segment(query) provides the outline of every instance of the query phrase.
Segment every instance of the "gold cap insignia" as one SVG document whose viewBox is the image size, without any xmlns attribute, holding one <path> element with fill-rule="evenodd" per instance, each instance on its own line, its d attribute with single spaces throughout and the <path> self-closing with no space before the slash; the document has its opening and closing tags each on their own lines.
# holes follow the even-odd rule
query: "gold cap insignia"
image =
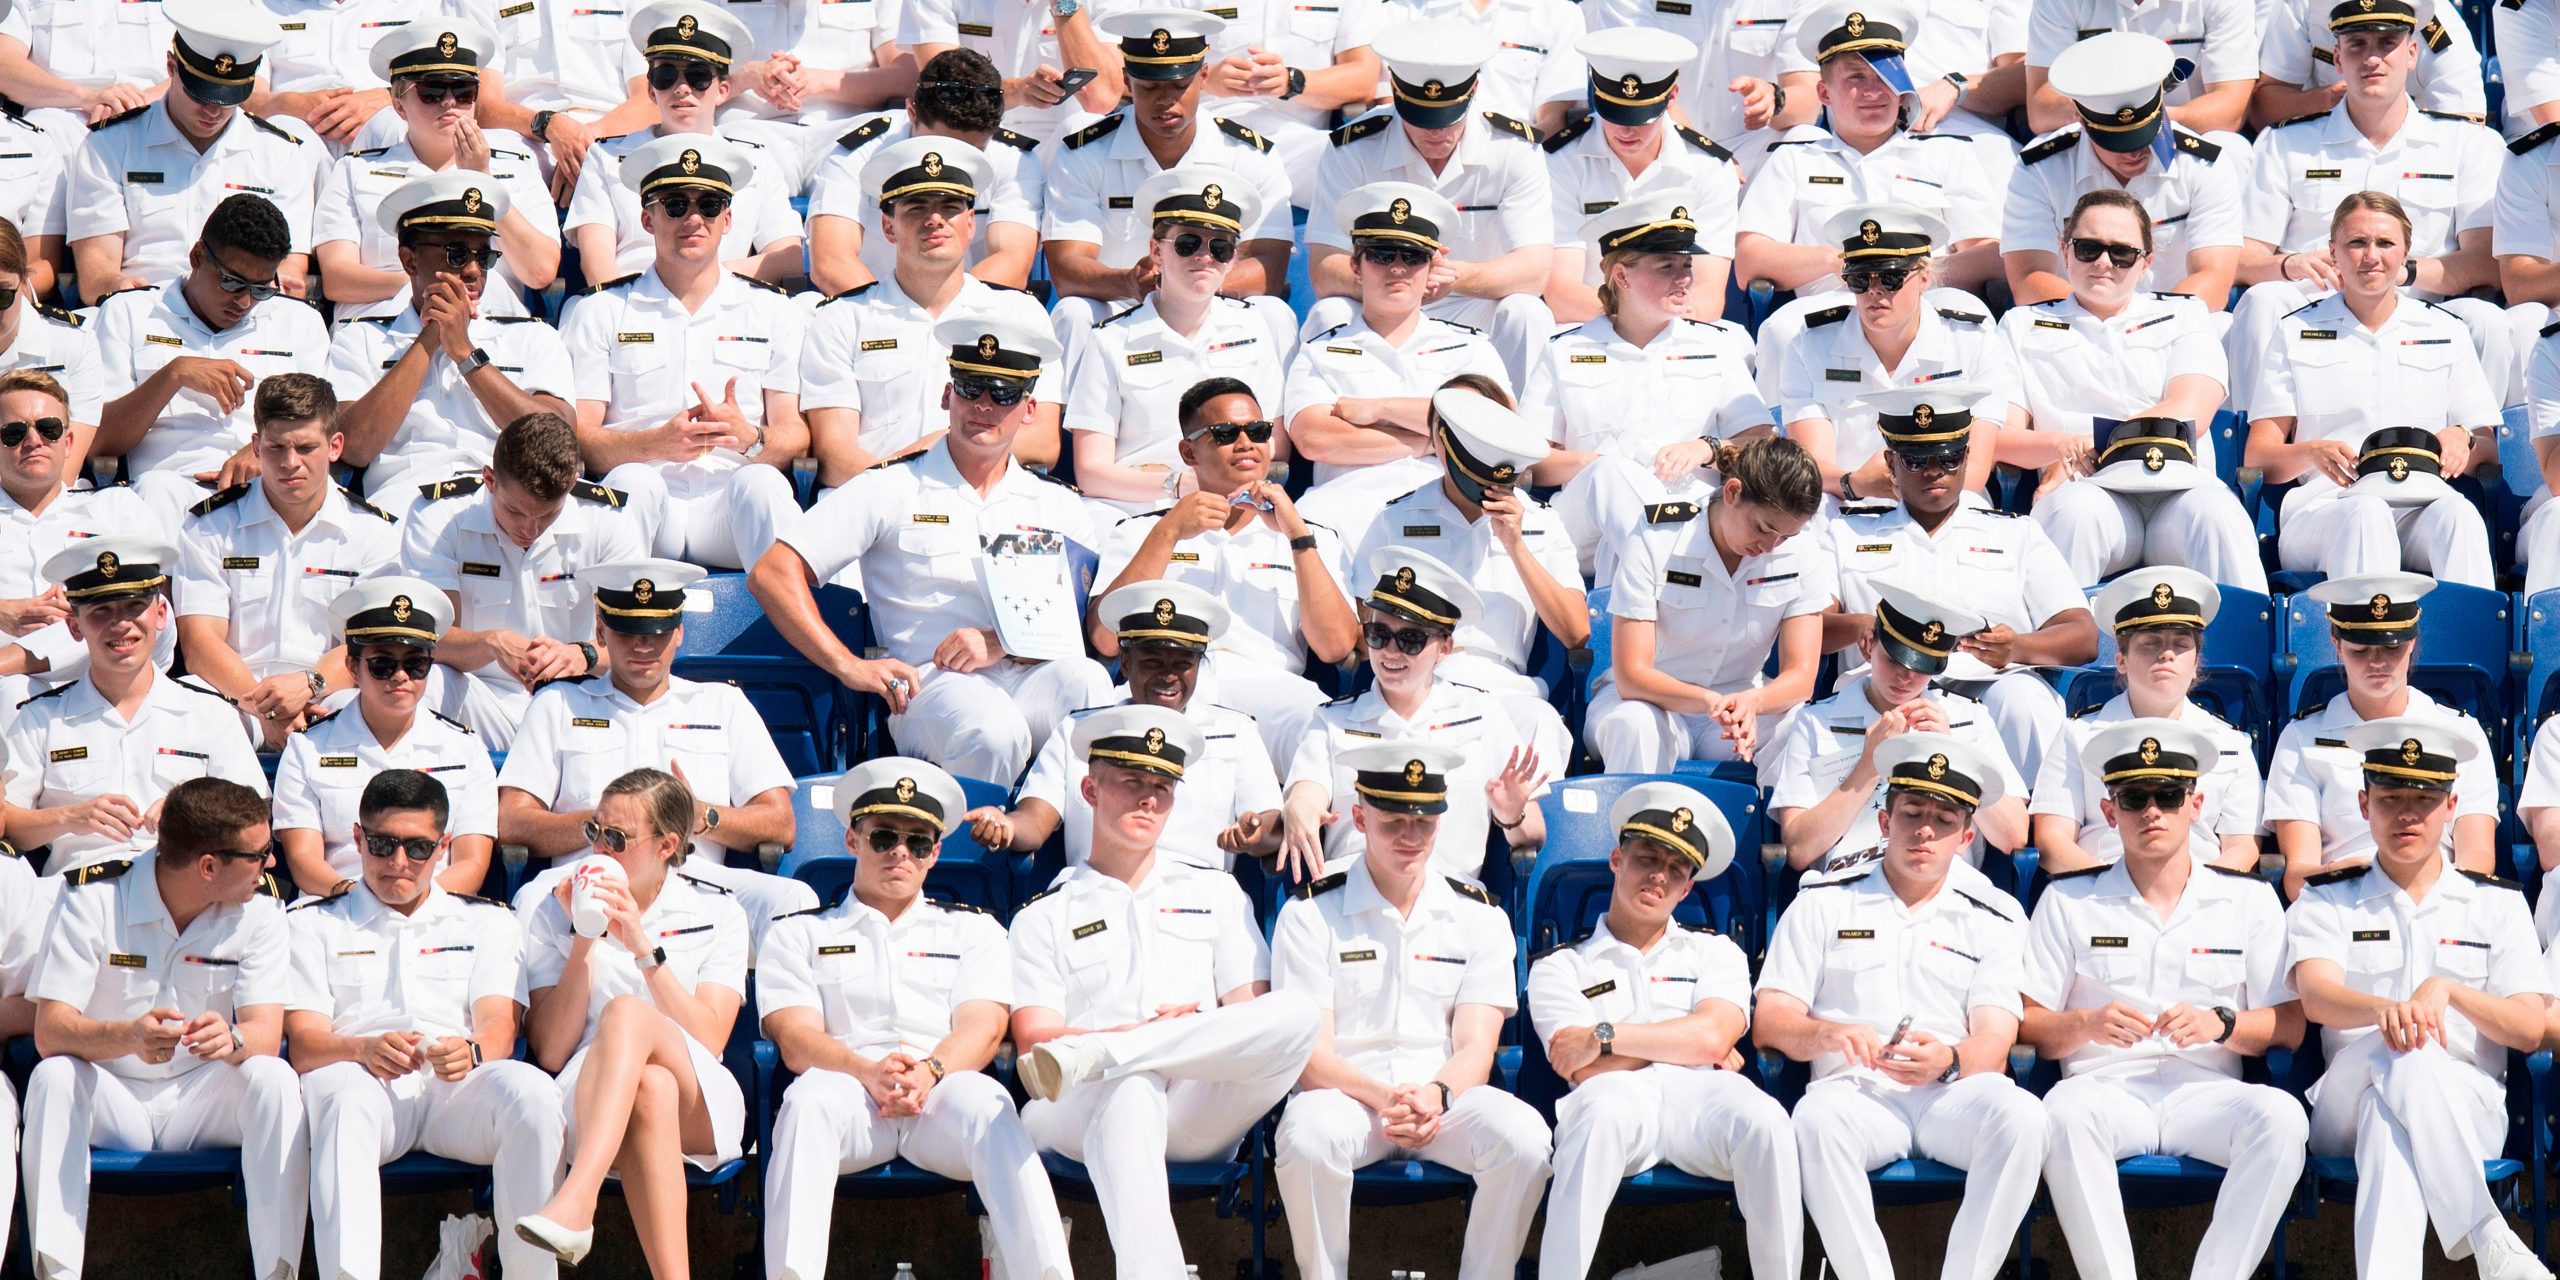
<svg viewBox="0 0 2560 1280">
<path fill-rule="evenodd" d="M 1394 577 L 1394 590 L 1399 594 L 1410 592 L 1415 584 L 1415 572 L 1410 566 L 1397 568 Z"/>
<path fill-rule="evenodd" d="M 631 593 L 635 602 L 646 605 L 654 598 L 655 587 L 653 580 L 646 578 L 635 580 Z"/>
<path fill-rule="evenodd" d="M 96 559 L 96 570 L 102 576 L 109 579 L 117 577 L 121 571 L 120 557 L 115 552 L 100 552 Z"/>
<path fill-rule="evenodd" d="M 1155 621 L 1160 625 L 1169 625 L 1177 614 L 1174 602 L 1169 599 L 1160 599 L 1154 605 L 1153 614 Z"/>
<path fill-rule="evenodd" d="M 1214 183 L 1204 186 L 1201 192 L 1201 199 L 1204 205 L 1213 209 L 1222 201 L 1223 189 L 1221 185 Z"/>
<path fill-rule="evenodd" d="M 1392 201 L 1388 210 L 1389 221 L 1400 225 L 1407 221 L 1411 213 L 1411 205 L 1408 199 L 1400 197 Z"/>
<path fill-rule="evenodd" d="M 2139 759 L 2146 765 L 2157 763 L 2161 754 L 2160 742 L 2154 737 L 2146 737 L 2140 742 L 2137 754 Z"/>
<path fill-rule="evenodd" d="M 2403 481 L 2408 477 L 2410 469 L 2408 462 L 2404 457 L 2394 456 L 2387 462 L 2387 471 L 2391 479 L 2395 481 Z"/>
<path fill-rule="evenodd" d="M 217 74 L 228 75 L 234 70 L 236 63 L 233 55 L 226 52 L 217 55 L 213 63 L 213 69 Z"/>
<path fill-rule="evenodd" d="M 1145 750 L 1152 755 L 1161 754 L 1165 744 L 1165 733 L 1161 727 L 1149 727 L 1144 736 Z"/>
<path fill-rule="evenodd" d="M 2358 7 L 2360 11 L 2369 12 L 2375 8 L 2375 0 L 2358 0 Z"/>
<path fill-rule="evenodd" d="M 1404 777 L 1408 786 L 1417 786 L 1421 784 L 1426 774 L 1426 765 L 1420 760 L 1408 760 L 1404 768 Z"/>
<path fill-rule="evenodd" d="M 1171 38 L 1170 34 L 1165 28 L 1155 28 L 1151 35 L 1151 49 L 1158 54 L 1162 54 L 1168 51 Z"/>
<path fill-rule="evenodd" d="M 2400 744 L 2401 756 L 2404 764 L 2415 765 L 2420 759 L 2423 753 L 2422 743 L 2416 738 L 2407 738 Z"/>
<path fill-rule="evenodd" d="M 1674 834 L 1684 834 L 1694 820 L 1694 814 L 1690 809 L 1683 807 L 1674 810 L 1669 827 Z"/>
<path fill-rule="evenodd" d="M 455 33 L 448 31 L 441 34 L 437 40 L 436 47 L 440 55 L 450 57 L 458 51 L 458 39 Z"/>
<path fill-rule="evenodd" d="M 1643 87 L 1640 78 L 1633 74 L 1628 74 L 1621 79 L 1619 88 L 1622 96 L 1632 98 L 1639 94 Z"/>
<path fill-rule="evenodd" d="M 1433 79 L 1426 82 L 1424 86 L 1424 94 L 1425 98 L 1438 99 L 1444 95 L 1445 89 L 1443 82 L 1437 79 Z"/>
<path fill-rule="evenodd" d="M 476 187 L 465 188 L 462 199 L 463 210 L 469 214 L 475 214 L 479 212 L 483 198 L 480 189 Z"/>
<path fill-rule="evenodd" d="M 1924 623 L 1920 630 L 1920 638 L 1923 644 L 1933 645 L 1938 642 L 1943 633 L 1943 625 L 1938 621 L 1933 619 Z"/>
<path fill-rule="evenodd" d="M 1844 28 L 1852 38 L 1862 37 L 1867 25 L 1866 16 L 1861 12 L 1853 11 L 1846 16 Z"/>
<path fill-rule="evenodd" d="M 1686 206 L 1675 206 L 1670 212 L 1670 221 L 1677 223 L 1688 223 L 1690 219 L 1689 211 Z"/>
<path fill-rule="evenodd" d="M 1492 478 L 1499 483 L 1510 483 L 1516 476 L 1516 468 L 1511 464 L 1496 465 L 1492 470 Z"/>
<path fill-rule="evenodd" d="M 1911 416 L 1914 426 L 1920 428 L 1928 428 L 1934 424 L 1934 407 L 1927 404 L 1922 404 L 1915 407 Z"/>
<path fill-rule="evenodd" d="M 679 17 L 675 28 L 679 39 L 690 41 L 695 37 L 698 31 L 698 21 L 693 15 L 687 14 Z"/>
<path fill-rule="evenodd" d="M 945 166 L 940 152 L 926 152 L 922 158 L 922 168 L 928 178 L 938 178 Z"/>
<path fill-rule="evenodd" d="M 2155 585 L 2150 595 L 2154 607 L 2163 610 L 2170 608 L 2174 599 L 2174 592 L 2170 584 L 2163 582 Z"/>
<path fill-rule="evenodd" d="M 701 156 L 697 149 L 688 148 L 680 154 L 679 167 L 684 174 L 691 175 L 696 174 L 701 166 Z"/>
<path fill-rule="evenodd" d="M 1925 769 L 1928 777 L 1933 780 L 1943 779 L 1948 771 L 1948 759 L 1943 753 L 1933 753 L 1926 762 Z"/>
<path fill-rule="evenodd" d="M 2378 593 L 2370 600 L 2370 612 L 2372 617 L 2377 620 L 2385 618 L 2392 604 L 2391 598 L 2387 594 Z"/>
<path fill-rule="evenodd" d="M 402 594 L 394 597 L 391 603 L 391 611 L 394 621 L 404 623 L 411 618 L 413 611 L 413 602 L 410 596 Z"/>
<path fill-rule="evenodd" d="M 2137 114 L 2135 108 L 2128 106 L 2119 109 L 2116 114 L 2116 119 L 2120 122 L 2131 122 Z"/>
<path fill-rule="evenodd" d="M 893 794 L 900 802 L 911 801 L 917 793 L 917 785 L 913 778 L 907 777 L 900 777 L 893 786 Z"/>
<path fill-rule="evenodd" d="M 2147 448 L 2143 458 L 2143 463 L 2147 471 L 2158 472 L 2164 468 L 2166 459 L 2164 451 L 2156 445 Z"/>
<path fill-rule="evenodd" d="M 992 334 L 981 334 L 977 340 L 976 349 L 981 359 L 991 359 L 996 355 L 998 348 L 998 341 Z"/>
<path fill-rule="evenodd" d="M 1879 242 L 1881 235 L 1881 226 L 1875 219 L 1867 219 L 1862 221 L 1859 227 L 1859 236 L 1862 242 L 1869 245 L 1873 245 Z"/>
</svg>

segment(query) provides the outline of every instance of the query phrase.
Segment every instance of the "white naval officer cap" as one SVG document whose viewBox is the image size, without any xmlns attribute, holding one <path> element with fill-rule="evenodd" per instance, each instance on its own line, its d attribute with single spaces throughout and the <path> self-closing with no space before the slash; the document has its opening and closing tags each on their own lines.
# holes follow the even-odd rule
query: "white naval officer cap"
<svg viewBox="0 0 2560 1280">
<path fill-rule="evenodd" d="M 1188 764 L 1201 758 L 1205 751 L 1205 737 L 1186 715 L 1160 706 L 1129 704 L 1087 712 L 1075 720 L 1070 745 L 1074 753 L 1092 765 L 1106 764 L 1135 769 L 1181 780 Z"/>
<path fill-rule="evenodd" d="M 41 569 L 46 580 L 63 588 L 67 599 L 76 604 L 162 589 L 169 581 L 168 571 L 177 563 L 177 549 L 158 539 L 137 535 L 113 534 L 75 540 L 73 544 L 48 558 Z"/>
<path fill-rule="evenodd" d="M 2345 746 L 2358 755 L 2366 788 L 2451 791 L 2457 781 L 2458 767 L 2478 757 L 2479 747 L 2446 713 L 2404 715 L 2368 721 L 2344 732 Z"/>
<path fill-rule="evenodd" d="M 1239 236 L 1260 219 L 1264 203 L 1256 186 L 1231 169 L 1216 164 L 1185 162 L 1154 174 L 1140 185 L 1132 205 L 1154 224 L 1169 222 L 1208 227 Z"/>
<path fill-rule="evenodd" d="M 2167 43 L 2149 34 L 2110 31 L 2081 40 L 2056 56 L 2048 74 L 2052 88 L 2074 102 L 2086 134 L 2097 147 L 2116 152 L 2135 152 L 2151 145 L 2165 128 L 2164 98 L 2168 88 L 2180 82 L 2175 55 Z"/>
<path fill-rule="evenodd" d="M 1453 630 L 1481 614 L 1481 598 L 1464 577 L 1438 559 L 1408 546 L 1389 544 L 1370 553 L 1362 578 L 1374 584 L 1358 602 L 1376 610 L 1432 626 Z"/>
<path fill-rule="evenodd" d="M 374 43 L 368 54 L 368 63 L 375 77 L 391 82 L 406 77 L 476 80 L 481 69 L 493 62 L 499 45 L 486 27 L 464 18 L 416 19 L 394 29 Z"/>
<path fill-rule="evenodd" d="M 831 809 L 849 833 L 854 822 L 865 816 L 880 815 L 906 817 L 929 823 L 939 833 L 948 834 L 967 809 L 964 791 L 951 774 L 928 761 L 904 756 L 887 756 L 867 761 L 843 773 L 834 781 Z"/>
<path fill-rule="evenodd" d="M 1466 387 L 1443 387 L 1431 396 L 1430 407 L 1439 424 L 1436 439 L 1446 469 L 1468 500 L 1480 502 L 1486 489 L 1516 487 L 1526 470 L 1547 458 L 1553 449 L 1545 431 L 1532 426 L 1515 410 Z"/>
<path fill-rule="evenodd" d="M 901 198 L 944 195 L 974 202 L 979 192 L 988 188 L 994 169 L 983 151 L 961 139 L 942 136 L 913 136 L 874 150 L 862 166 L 860 178 L 864 190 L 877 193 L 877 204 L 884 210 Z"/>
<path fill-rule="evenodd" d="M 1449 775 L 1466 762 L 1465 754 L 1451 747 L 1414 739 L 1400 739 L 1343 750 L 1337 762 L 1352 773 L 1357 803 L 1382 813 L 1440 814 L 1448 810 Z"/>
<path fill-rule="evenodd" d="M 1378 33 L 1371 47 L 1386 67 L 1397 117 L 1419 128 L 1441 128 L 1461 120 L 1476 89 L 1480 72 L 1498 51 L 1493 37 L 1479 24 L 1448 19 L 1425 19 L 1398 24 Z"/>
<path fill-rule="evenodd" d="M 1733 862 L 1736 850 L 1735 836 L 1720 810 L 1700 792 L 1676 782 L 1661 781 L 1640 784 L 1626 789 L 1612 806 L 1608 826 L 1621 843 L 1632 837 L 1647 840 L 1686 857 L 1691 864 L 1693 882 L 1707 882 L 1722 874 Z"/>
<path fill-rule="evenodd" d="M 1032 296 L 1018 291 L 1003 291 L 967 310 L 944 316 L 931 330 L 932 342 L 949 350 L 948 364 L 955 375 L 1029 382 L 1037 379 L 1045 365 L 1063 353 L 1045 311 Z"/>
<path fill-rule="evenodd" d="M 722 6 L 698 0 L 658 0 L 639 9 L 628 22 L 629 37 L 645 58 L 682 57 L 708 61 L 725 74 L 737 63 L 749 60 L 754 52 L 752 32 Z"/>
<path fill-rule="evenodd" d="M 1227 20 L 1213 13 L 1165 6 L 1150 6 L 1123 10 L 1098 19 L 1094 25 L 1104 35 L 1117 40 L 1128 78 L 1153 81 L 1179 81 L 1189 79 L 1203 67 L 1211 41 L 1225 29 Z"/>
<path fill-rule="evenodd" d="M 576 580 L 590 592 L 599 619 L 607 629 L 630 635 L 659 635 L 678 629 L 684 612 L 709 612 L 710 598 L 687 590 L 709 575 L 702 567 L 671 560 L 650 558 L 611 562 L 578 570 Z"/>
<path fill-rule="evenodd" d="M 189 0 L 181 5 L 163 6 L 175 32 L 173 46 L 179 80 L 188 96 L 207 105 L 236 106 L 246 101 L 253 91 L 263 55 L 284 38 L 282 24 L 262 8 L 243 0 Z"/>
<path fill-rule="evenodd" d="M 436 231 L 440 230 L 471 231 L 494 235 L 511 204 L 504 187 L 482 172 L 454 168 L 412 178 L 386 194 L 377 210 L 376 221 L 383 231 L 396 237 L 404 230 Z"/>
<path fill-rule="evenodd" d="M 1875 766 L 1884 779 L 1887 794 L 1903 791 L 1926 795 L 1974 810 L 1997 802 L 2005 793 L 1999 766 L 1988 754 L 1974 744 L 1943 732 L 1909 732 L 1889 739 L 1875 750 Z"/>
<path fill-rule="evenodd" d="M 1881 267 L 1908 266 L 1926 260 L 1932 251 L 1948 245 L 1948 225 L 1933 212 L 1906 204 L 1864 203 L 1847 206 L 1831 216 L 1824 225 L 1823 237 L 1841 246 L 1844 270 L 1859 266 Z"/>
<path fill-rule="evenodd" d="M 400 644 L 430 648 L 438 641 L 452 611 L 451 602 L 441 589 L 416 577 L 396 576 L 363 579 L 337 596 L 330 604 L 330 614 L 338 633 L 351 648 L 367 644 Z"/>
<path fill-rule="evenodd" d="M 1232 613 L 1210 593 L 1183 582 L 1167 579 L 1152 579 L 1124 585 L 1105 594 L 1097 607 L 1099 617 L 1113 626 L 1121 646 L 1148 645 L 1203 651 L 1223 635 L 1232 621 Z"/>
<path fill-rule="evenodd" d="M 2091 604 L 2099 622 L 2120 637 L 2134 630 L 2164 627 L 2184 627 L 2201 631 L 2217 616 L 2221 600 L 2218 585 L 2205 575 L 2184 566 L 2138 567 L 2105 584 Z"/>
<path fill-rule="evenodd" d="M 1849 54 L 1861 56 L 1896 93 L 1908 94 L 1915 90 L 1903 57 L 1917 32 L 1914 12 L 1896 0 L 1833 0 L 1798 18 L 1798 51 L 1818 68 L 1833 57 Z"/>
<path fill-rule="evenodd" d="M 1456 234 L 1459 214 L 1449 201 L 1437 193 L 1416 184 L 1390 181 L 1367 184 L 1347 194 L 1333 207 L 1336 221 L 1356 244 L 1368 239 L 1413 244 L 1435 251 L 1445 247 L 1444 238 Z"/>
<path fill-rule="evenodd" d="M 1648 123 L 1661 117 L 1668 107 L 1679 72 L 1699 55 L 1696 44 L 1677 34 L 1647 27 L 1620 27 L 1591 32 L 1578 39 L 1573 47 L 1586 61 L 1589 70 L 1588 89 L 1594 113 L 1606 122 L 1630 126 Z"/>
<path fill-rule="evenodd" d="M 744 148 L 714 134 L 674 134 L 660 136 L 638 147 L 622 160 L 620 184 L 641 196 L 644 201 L 665 188 L 703 189 L 732 195 L 749 181 L 756 166 Z"/>
<path fill-rule="evenodd" d="M 1977 613 L 1942 602 L 1897 583 L 1879 582 L 1875 587 L 1877 594 L 1875 638 L 1893 661 L 1913 671 L 1934 675 L 1944 672 L 1963 639 L 1989 626 L 1987 620 Z"/>
<path fill-rule="evenodd" d="M 2107 788 L 2145 784 L 2174 784 L 2197 790 L 2203 776 L 2219 764 L 2220 746 L 2210 734 L 2186 721 L 2153 717 L 2140 717 L 2101 726 L 2081 745 L 2079 766 Z"/>
<path fill-rule="evenodd" d="M 2396 571 L 2325 579 L 2302 594 L 2327 607 L 2328 620 L 2338 639 L 2363 646 L 2396 646 L 2414 642 L 2422 612 L 2421 600 L 2438 585 L 2434 579 L 2423 575 Z"/>
<path fill-rule="evenodd" d="M 1709 251 L 1696 240 L 1696 212 L 1709 207 L 1705 198 L 1692 189 L 1675 189 L 1655 192 L 1619 203 L 1586 220 L 1579 229 L 1581 237 L 1596 250 L 1595 257 L 1621 251 L 1645 254 L 1699 255 Z"/>
</svg>

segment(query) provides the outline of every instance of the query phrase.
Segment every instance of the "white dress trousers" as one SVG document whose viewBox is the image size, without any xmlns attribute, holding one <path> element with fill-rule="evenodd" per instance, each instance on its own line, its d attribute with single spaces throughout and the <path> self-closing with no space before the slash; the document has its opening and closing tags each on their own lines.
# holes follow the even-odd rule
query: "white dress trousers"
<svg viewBox="0 0 2560 1280">
<path fill-rule="evenodd" d="M 1585 1280 L 1597 1251 L 1606 1214 L 1622 1180 L 1667 1162 L 1690 1174 L 1731 1181 L 1744 1222 L 1752 1276 L 1799 1277 L 1803 1250 L 1801 1182 L 1794 1133 L 1784 1106 L 1739 1073 L 1657 1063 L 1638 1070 L 1608 1072 L 1588 1078 L 1558 1103 L 1553 1178 L 1539 1257 L 1539 1280 Z"/>
<path fill-rule="evenodd" d="M 1885 1238 L 1876 1217 L 1868 1173 L 1889 1162 L 1918 1155 L 1966 1170 L 1966 1190 L 1949 1232 L 1942 1275 L 1950 1280 L 1989 1280 L 2001 1271 L 2038 1185 L 2047 1144 L 2047 1121 L 2041 1102 L 2002 1074 L 1982 1072 L 1946 1085 L 1901 1086 L 1851 1071 L 1809 1085 L 1793 1114 L 1806 1206 L 1834 1272 L 1844 1280 L 1889 1280 L 1893 1273 Z"/>
<path fill-rule="evenodd" d="M 2358 1179 L 2353 1222 L 2358 1276 L 2417 1275 L 2422 1269 L 2426 1225 L 2431 1222 L 2449 1258 L 2469 1255 L 2468 1235 L 2484 1225 L 2503 1220 L 2483 1178 L 2483 1162 L 2500 1153 L 2506 1130 L 2504 1090 L 2500 1082 L 2434 1044 L 2397 1054 L 2376 1033 L 2362 1037 L 2331 1059 L 2314 1090 L 2309 1150 L 2319 1156 L 2353 1155 Z"/>
<path fill-rule="evenodd" d="M 2280 1089 L 2242 1082 L 2200 1063 L 2164 1058 L 2122 1075 L 2083 1074 L 2061 1081 L 2045 1097 L 2051 1138 L 2045 1164 L 2046 1185 L 2080 1275 L 2091 1280 L 2133 1280 L 2136 1270 L 2116 1166 L 2120 1159 L 2166 1152 L 2220 1164 L 2227 1171 L 2190 1273 L 2197 1280 L 2243 1280 L 2255 1274 L 2301 1174 L 2309 1122 L 2300 1104 Z"/>
<path fill-rule="evenodd" d="M 553 1078 L 526 1061 L 487 1061 L 455 1082 L 424 1071 L 384 1082 L 353 1061 L 330 1064 L 302 1078 L 311 1136 L 311 1206 L 318 1275 L 326 1280 L 377 1280 L 383 1274 L 380 1166 L 415 1150 L 491 1168 L 497 1249 L 507 1275 L 522 1280 L 549 1280 L 559 1272 L 555 1255 L 516 1236 L 511 1223 L 541 1208 L 555 1187 L 562 1159 L 566 1105 Z"/>
<path fill-rule="evenodd" d="M 1433 1140 L 1410 1154 L 1471 1176 L 1476 1183 L 1462 1244 L 1459 1280 L 1507 1280 L 1512 1276 L 1547 1180 L 1551 1137 L 1545 1122 L 1530 1105 L 1488 1083 L 1456 1095 Z M 1350 1271 L 1350 1225 L 1354 1173 L 1403 1150 L 1387 1139 L 1380 1116 L 1341 1090 L 1322 1089 L 1302 1092 L 1288 1102 L 1275 1135 L 1274 1177 L 1286 1210 L 1300 1274 L 1308 1280 L 1345 1280 Z"/>
</svg>

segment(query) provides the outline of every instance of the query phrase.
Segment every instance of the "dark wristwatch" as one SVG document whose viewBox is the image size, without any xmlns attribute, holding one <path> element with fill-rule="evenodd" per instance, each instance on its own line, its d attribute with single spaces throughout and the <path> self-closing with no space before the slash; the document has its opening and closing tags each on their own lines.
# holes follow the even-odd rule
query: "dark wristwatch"
<svg viewBox="0 0 2560 1280">
<path fill-rule="evenodd" d="M 1786 106 L 1786 96 L 1783 86 L 1772 83 L 1772 116 L 1782 114 Z"/>
<path fill-rule="evenodd" d="M 1452 1092 L 1445 1082 L 1435 1080 L 1433 1082 L 1438 1088 L 1440 1095 L 1444 1114 L 1452 1107 Z"/>
<path fill-rule="evenodd" d="M 476 1039 L 468 1040 L 471 1066 L 477 1068 L 483 1065 L 483 1051 Z"/>
<path fill-rule="evenodd" d="M 2419 271 L 2419 259 L 2413 256 L 2404 261 L 2404 286 L 2414 286 L 2417 282 Z"/>
<path fill-rule="evenodd" d="M 597 669 L 600 659 L 599 649 L 591 642 L 579 642 L 576 646 L 582 653 L 586 662 L 586 674 L 593 674 Z"/>
<path fill-rule="evenodd" d="M 474 347 L 458 366 L 460 375 L 466 377 L 493 363 L 493 358 L 482 348 Z"/>
<path fill-rule="evenodd" d="M 528 131 L 535 140 L 548 144 L 547 131 L 550 124 L 557 114 L 556 110 L 542 110 L 536 112 L 531 119 Z"/>
<path fill-rule="evenodd" d="M 1288 545 L 1293 552 L 1317 550 L 1318 543 L 1314 534 L 1310 533 L 1291 538 Z"/>
<path fill-rule="evenodd" d="M 720 809 L 716 806 L 705 806 L 703 814 L 703 832 L 707 834 L 717 830 L 720 825 L 722 818 Z"/>
<path fill-rule="evenodd" d="M 644 971 L 651 970 L 664 966 L 669 959 L 663 945 L 654 947 L 647 955 L 636 957 L 638 968 Z"/>
<path fill-rule="evenodd" d="M 2222 1033 L 2215 1038 L 2214 1043 L 2221 1044 L 2228 1042 L 2236 1030 L 2236 1013 L 2230 1007 L 2216 1006 L 2211 1010 L 2222 1022 Z"/>
<path fill-rule="evenodd" d="M 931 1072 L 936 1081 L 942 1080 L 947 1073 L 944 1065 L 937 1056 L 930 1056 L 923 1061 L 923 1065 Z"/>
<path fill-rule="evenodd" d="M 1288 67 L 1286 71 L 1286 84 L 1279 97 L 1283 100 L 1293 99 L 1303 94 L 1306 88 L 1307 78 L 1305 71 L 1295 67 Z"/>
<path fill-rule="evenodd" d="M 1955 86 L 1961 92 L 1969 89 L 1969 80 L 1962 72 L 1948 71 L 1942 78 Z"/>
<path fill-rule="evenodd" d="M 1598 1055 L 1604 1058 L 1613 1056 L 1614 1024 L 1605 1020 L 1597 1023 L 1594 1028 L 1594 1036 L 1599 1046 Z"/>
<path fill-rule="evenodd" d="M 1937 1084 L 1953 1084 L 1961 1077 L 1961 1064 L 1960 1055 L 1955 1055 L 1951 1049 L 1951 1059 L 1949 1067 L 1938 1077 Z"/>
</svg>

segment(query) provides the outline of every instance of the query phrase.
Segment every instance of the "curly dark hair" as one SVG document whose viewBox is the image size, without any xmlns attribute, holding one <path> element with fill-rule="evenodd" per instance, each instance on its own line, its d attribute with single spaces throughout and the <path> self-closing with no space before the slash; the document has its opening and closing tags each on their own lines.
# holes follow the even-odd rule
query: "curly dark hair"
<svg viewBox="0 0 2560 1280">
<path fill-rule="evenodd" d="M 910 100 L 910 112 L 916 123 L 967 133 L 991 133 L 999 126 L 1003 112 L 1002 78 L 991 60 L 978 51 L 955 47 L 936 56 L 921 69 L 917 88 Z"/>
<path fill-rule="evenodd" d="M 198 237 L 207 250 L 230 249 L 264 261 L 281 261 L 292 253 L 291 238 L 285 218 L 275 205 L 260 195 L 239 192 L 221 201 L 208 216 Z"/>
</svg>

